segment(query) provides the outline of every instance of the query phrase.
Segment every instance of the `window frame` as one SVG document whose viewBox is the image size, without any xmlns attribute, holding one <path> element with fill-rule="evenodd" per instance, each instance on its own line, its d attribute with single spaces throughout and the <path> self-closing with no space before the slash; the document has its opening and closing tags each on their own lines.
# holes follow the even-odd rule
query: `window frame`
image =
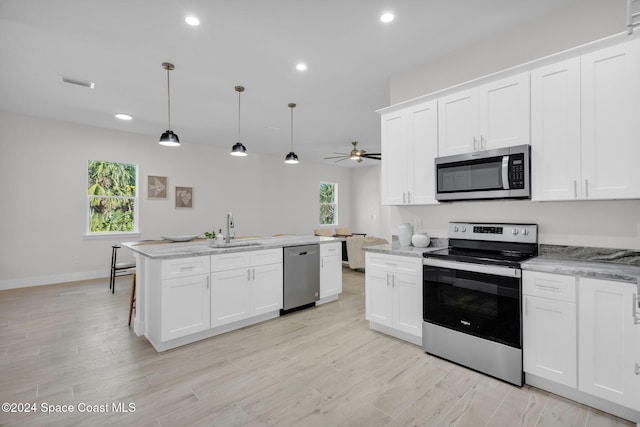
<svg viewBox="0 0 640 427">
<path fill-rule="evenodd" d="M 96 238 L 126 236 L 139 236 L 141 233 L 139 227 L 139 200 L 140 196 L 139 175 L 139 165 L 136 163 L 123 161 L 103 160 L 87 159 L 85 165 L 85 178 L 84 182 L 85 204 L 85 238 Z M 135 170 L 135 196 L 101 196 L 91 195 L 88 193 L 89 175 L 89 163 L 93 161 L 96 162 L 122 164 L 134 166 Z M 91 207 L 90 202 L 92 198 L 133 200 L 133 230 L 129 231 L 104 231 L 98 232 L 90 231 L 91 211 Z"/>
<path fill-rule="evenodd" d="M 319 203 L 318 207 L 319 221 L 319 227 L 330 227 L 339 225 L 339 215 L 338 192 L 338 183 L 324 181 L 320 181 L 318 189 Z M 325 224 L 321 223 L 321 210 L 324 205 L 334 205 L 334 222 L 330 224 Z M 334 190 L 333 195 L 333 203 L 324 203 L 320 201 L 320 197 L 321 189 L 323 185 L 332 185 Z"/>
</svg>

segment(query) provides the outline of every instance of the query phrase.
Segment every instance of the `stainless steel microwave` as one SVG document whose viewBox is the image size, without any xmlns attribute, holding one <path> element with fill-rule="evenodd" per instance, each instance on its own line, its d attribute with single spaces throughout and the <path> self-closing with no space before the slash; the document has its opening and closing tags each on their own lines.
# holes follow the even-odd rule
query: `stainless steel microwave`
<svg viewBox="0 0 640 427">
<path fill-rule="evenodd" d="M 529 199 L 531 195 L 530 168 L 530 145 L 525 145 L 504 148 L 436 158 L 435 163 L 436 199 L 442 201 L 493 199 Z"/>
</svg>

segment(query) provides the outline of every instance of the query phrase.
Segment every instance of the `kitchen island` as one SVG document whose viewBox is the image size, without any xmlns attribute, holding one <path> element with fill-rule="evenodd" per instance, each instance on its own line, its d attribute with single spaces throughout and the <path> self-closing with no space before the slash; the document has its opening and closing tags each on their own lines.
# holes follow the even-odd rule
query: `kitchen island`
<svg viewBox="0 0 640 427">
<path fill-rule="evenodd" d="M 320 273 L 320 299 L 316 304 L 337 300 L 341 287 L 341 238 L 310 236 L 283 236 L 257 239 L 240 239 L 219 247 L 209 246 L 205 240 L 185 242 L 152 241 L 136 242 L 126 242 L 122 245 L 132 250 L 136 259 L 136 311 L 133 320 L 133 331 L 139 336 L 144 335 L 157 351 L 162 351 L 210 337 L 279 316 L 283 301 L 283 248 L 319 243 L 322 266 Z"/>
</svg>

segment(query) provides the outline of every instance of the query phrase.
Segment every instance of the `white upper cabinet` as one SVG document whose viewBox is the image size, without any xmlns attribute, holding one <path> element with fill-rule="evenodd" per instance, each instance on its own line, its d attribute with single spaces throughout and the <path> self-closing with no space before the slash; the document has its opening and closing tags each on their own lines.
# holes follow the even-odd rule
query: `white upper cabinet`
<svg viewBox="0 0 640 427">
<path fill-rule="evenodd" d="M 534 70 L 531 74 L 532 155 L 531 157 L 533 182 L 532 189 L 532 200 L 567 200 L 577 198 L 581 172 L 580 148 L 581 144 L 580 125 L 580 61 L 578 57 L 562 62 Z"/>
<path fill-rule="evenodd" d="M 583 165 L 582 174 L 584 188 L 583 193 L 585 198 L 603 199 L 640 197 L 640 168 L 637 163 L 640 158 L 640 129 L 637 122 L 640 117 L 640 40 L 635 40 L 584 55 L 581 59 L 582 83 L 582 153 Z"/>
<path fill-rule="evenodd" d="M 640 198 L 640 169 L 636 164 L 640 154 L 637 132 L 634 139 L 634 127 L 640 113 L 640 42 L 638 39 L 534 70 L 531 74 L 532 124 L 532 200 L 612 199 Z"/>
<path fill-rule="evenodd" d="M 382 118 L 382 151 L 383 157 L 381 170 L 382 205 L 410 205 L 435 204 L 434 161 L 438 154 L 438 142 L 437 101 L 431 101 L 395 112 L 384 114 Z"/>
<path fill-rule="evenodd" d="M 526 144 L 530 143 L 530 94 L 529 73 L 523 73 L 518 75 L 491 82 L 481 86 L 442 97 L 438 100 L 439 120 L 439 156 L 460 154 L 483 150 Z"/>
</svg>

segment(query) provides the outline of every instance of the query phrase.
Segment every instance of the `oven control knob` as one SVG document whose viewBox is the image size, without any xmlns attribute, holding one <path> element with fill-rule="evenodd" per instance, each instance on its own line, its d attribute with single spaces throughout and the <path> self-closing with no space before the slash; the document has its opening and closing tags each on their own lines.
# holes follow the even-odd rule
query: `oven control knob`
<svg viewBox="0 0 640 427">
<path fill-rule="evenodd" d="M 525 236 L 529 234 L 529 230 L 527 229 L 522 229 L 522 234 L 525 235 Z"/>
<path fill-rule="evenodd" d="M 466 232 L 466 227 L 463 226 L 461 229 L 461 230 L 463 233 Z"/>
<path fill-rule="evenodd" d="M 512 233 L 513 235 L 517 235 L 518 234 L 518 230 L 514 228 L 513 230 L 512 228 Z"/>
<path fill-rule="evenodd" d="M 460 229 L 456 226 L 454 226 L 453 229 L 454 232 L 458 232 L 459 230 Z"/>
</svg>

